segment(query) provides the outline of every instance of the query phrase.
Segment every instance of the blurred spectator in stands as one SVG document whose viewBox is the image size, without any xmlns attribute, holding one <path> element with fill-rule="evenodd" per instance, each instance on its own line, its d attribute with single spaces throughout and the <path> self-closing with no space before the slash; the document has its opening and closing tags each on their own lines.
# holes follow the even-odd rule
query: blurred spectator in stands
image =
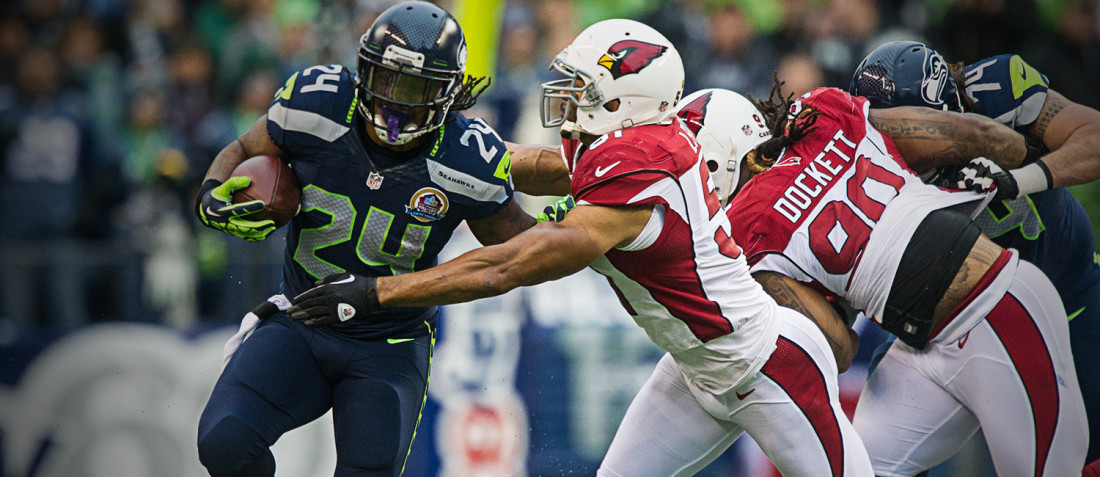
<svg viewBox="0 0 1100 477">
<path fill-rule="evenodd" d="M 129 63 L 128 74 L 130 79 L 129 86 L 135 90 L 150 88 L 166 88 L 168 81 L 167 46 L 166 42 L 182 34 L 185 27 L 183 6 L 176 0 L 136 0 L 132 5 L 132 9 L 127 28 Z"/>
<path fill-rule="evenodd" d="M 189 185 L 196 180 L 197 168 L 189 162 L 184 141 L 166 122 L 166 97 L 157 90 L 143 90 L 134 96 L 129 106 L 129 124 L 125 135 L 127 147 L 124 170 L 133 192 L 119 217 L 118 230 L 120 237 L 140 256 L 141 262 L 131 263 L 131 267 L 138 267 L 141 280 L 138 317 L 163 317 L 167 322 L 183 326 L 190 323 L 197 317 L 196 290 L 197 283 L 196 248 L 189 225 L 190 207 Z"/>
<path fill-rule="evenodd" d="M 488 113 L 489 122 L 503 139 L 516 142 L 525 142 L 516 138 L 517 126 L 525 112 L 538 110 L 538 87 L 545 75 L 550 59 L 540 54 L 538 47 L 538 33 L 531 9 L 522 3 L 507 6 L 500 35 L 498 60 L 491 87 L 482 102 L 489 109 Z"/>
<path fill-rule="evenodd" d="M 192 137 L 196 148 L 197 162 L 203 165 L 197 169 L 203 170 L 221 149 L 245 132 L 261 116 L 266 113 L 272 99 L 272 92 L 279 88 L 278 77 L 274 72 L 261 70 L 249 74 L 241 84 L 233 104 L 228 107 L 214 109 L 203 119 Z"/>
<path fill-rule="evenodd" d="M 708 23 L 708 19 L 704 11 L 703 0 L 677 0 L 673 1 L 660 2 L 657 7 L 642 15 L 639 20 L 660 32 L 672 43 L 681 55 L 686 71 L 699 71 L 708 60 L 705 49 L 698 47 L 707 43 L 707 29 L 699 27 Z"/>
<path fill-rule="evenodd" d="M 248 72 L 260 69 L 277 69 L 279 64 L 279 51 L 280 31 L 273 15 L 276 0 L 258 0 L 245 3 L 246 7 L 242 18 L 233 24 L 225 40 L 226 44 L 222 50 L 220 57 L 216 59 L 217 73 L 223 81 L 218 82 L 220 90 L 229 92 L 236 91 L 240 82 Z"/>
<path fill-rule="evenodd" d="M 45 321 L 80 323 L 87 317 L 80 255 L 76 248 L 76 239 L 88 233 L 77 228 L 79 213 L 84 202 L 82 180 L 90 175 L 95 167 L 92 137 L 88 130 L 83 98 L 75 91 L 61 89 L 62 74 L 59 56 L 49 48 L 33 45 L 21 56 L 15 72 L 17 83 L 14 93 L 0 103 L 0 199 L 4 205 L 0 210 L 0 239 L 4 244 L 0 249 L 0 276 L 4 315 L 24 324 Z"/>
<path fill-rule="evenodd" d="M 360 33 L 356 34 L 348 29 L 348 8 L 338 3 L 328 4 L 323 17 L 318 18 L 319 8 L 315 0 L 279 0 L 274 13 L 280 33 L 278 47 L 278 77 L 286 78 L 295 72 L 315 64 L 329 64 L 336 63 L 353 66 L 355 58 L 347 54 L 348 48 L 332 48 L 333 45 L 357 44 Z M 318 50 L 317 34 L 323 35 L 326 41 L 322 41 Z"/>
<path fill-rule="evenodd" d="M 75 3 L 64 0 L 22 0 L 17 7 L 22 15 L 22 20 L 26 25 L 31 35 L 31 39 L 35 44 L 52 47 L 56 47 L 60 42 L 65 30 L 65 19 L 74 12 L 71 11 Z"/>
<path fill-rule="evenodd" d="M 699 70 L 689 70 L 686 79 L 685 94 L 699 89 L 712 87 L 730 89 L 743 94 L 752 94 L 758 97 L 766 97 L 772 83 L 772 78 L 780 53 L 774 49 L 765 37 L 758 37 L 752 24 L 742 10 L 734 2 L 717 6 L 710 17 L 707 48 L 704 55 L 705 62 L 698 66 Z"/>
<path fill-rule="evenodd" d="M 780 80 L 784 82 L 784 92 L 793 94 L 797 97 L 817 87 L 825 86 L 824 79 L 824 74 L 811 55 L 800 53 L 795 53 L 784 56 L 778 65 L 777 74 Z"/>
<path fill-rule="evenodd" d="M 105 38 L 99 24 L 87 17 L 79 17 L 69 23 L 60 49 L 68 83 L 82 91 L 88 100 L 87 109 L 90 115 L 92 131 L 102 151 L 119 157 L 122 153 L 122 143 L 117 140 L 123 129 L 125 101 L 123 89 L 125 82 L 122 59 L 117 53 L 106 48 Z"/>
<path fill-rule="evenodd" d="M 539 25 L 540 37 L 542 41 L 540 45 L 541 57 L 552 58 L 569 45 L 585 25 L 580 25 L 577 19 L 576 7 L 571 0 L 544 0 L 534 2 Z"/>
<path fill-rule="evenodd" d="M 825 85 L 830 86 L 843 87 L 847 85 L 851 75 L 862 58 L 871 39 L 880 32 L 881 27 L 879 11 L 875 0 L 829 0 L 823 12 L 811 26 L 811 33 L 814 39 L 811 48 L 812 54 L 825 73 Z"/>
<path fill-rule="evenodd" d="M 30 33 L 27 26 L 22 19 L 13 14 L 0 18 L 0 71 L 9 72 L 15 71 L 19 59 L 29 43 Z M 12 90 L 16 82 L 16 75 L 3 73 L 0 77 L 0 94 L 14 94 Z"/>
<path fill-rule="evenodd" d="M 1052 87 L 1073 101 L 1100 110 L 1100 27 L 1099 7 L 1095 0 L 1068 0 L 1056 17 L 1055 31 L 1033 36 L 1032 42 L 1021 51 L 1022 58 L 1050 78 Z"/>
<path fill-rule="evenodd" d="M 1011 52 L 1018 52 L 1026 40 L 1040 32 L 1039 16 L 1034 0 L 954 0 L 942 15 L 942 21 L 929 32 L 932 42 L 945 57 L 968 64 L 988 57 Z"/>
<path fill-rule="evenodd" d="M 782 0 L 780 4 L 781 18 L 780 26 L 770 34 L 770 41 L 778 51 L 786 53 L 808 50 L 811 38 L 810 27 L 812 19 L 824 14 L 820 5 L 810 0 Z"/>
<path fill-rule="evenodd" d="M 168 61 L 169 82 L 167 99 L 172 107 L 165 111 L 168 124 L 180 135 L 187 137 L 192 135 L 196 126 L 217 104 L 221 104 L 222 99 L 214 96 L 213 60 L 198 38 L 188 36 L 175 38 Z"/>
</svg>

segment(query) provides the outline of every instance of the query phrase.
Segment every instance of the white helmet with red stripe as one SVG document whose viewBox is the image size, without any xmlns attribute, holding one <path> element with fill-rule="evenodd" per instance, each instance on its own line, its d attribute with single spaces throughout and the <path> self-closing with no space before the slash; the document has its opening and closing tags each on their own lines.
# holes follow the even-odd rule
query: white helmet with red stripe
<svg viewBox="0 0 1100 477">
<path fill-rule="evenodd" d="M 763 116 L 753 103 L 738 93 L 723 89 L 705 89 L 696 92 L 683 99 L 676 113 L 694 131 L 723 207 L 737 189 L 743 159 L 747 153 L 773 136 L 764 121 Z"/>
<path fill-rule="evenodd" d="M 636 125 L 662 122 L 670 117 L 683 89 L 684 70 L 681 58 L 674 46 L 662 35 L 651 27 L 632 20 L 613 19 L 599 22 L 587 28 L 551 62 L 551 69 L 564 74 L 566 78 L 542 84 L 542 117 L 544 127 L 560 126 L 564 132 L 579 132 L 597 136 Z M 564 108 L 557 108 L 558 100 L 564 100 Z M 570 119 L 575 111 L 575 122 Z"/>
</svg>

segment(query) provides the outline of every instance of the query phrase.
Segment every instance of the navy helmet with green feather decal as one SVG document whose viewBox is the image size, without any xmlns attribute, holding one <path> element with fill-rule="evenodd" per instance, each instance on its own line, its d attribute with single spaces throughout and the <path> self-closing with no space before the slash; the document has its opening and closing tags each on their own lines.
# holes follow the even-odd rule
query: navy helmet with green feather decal
<svg viewBox="0 0 1100 477">
<path fill-rule="evenodd" d="M 375 129 L 379 138 L 392 145 L 404 144 L 437 128 L 442 124 L 463 84 L 467 51 L 462 29 L 450 13 L 431 3 L 416 1 L 395 5 L 382 13 L 360 40 L 357 65 L 357 89 L 359 97 L 359 111 Z"/>
</svg>

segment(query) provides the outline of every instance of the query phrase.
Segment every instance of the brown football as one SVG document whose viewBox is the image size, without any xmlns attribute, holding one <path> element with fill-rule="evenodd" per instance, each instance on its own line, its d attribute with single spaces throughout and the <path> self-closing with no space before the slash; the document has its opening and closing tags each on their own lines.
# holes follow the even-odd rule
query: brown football
<svg viewBox="0 0 1100 477">
<path fill-rule="evenodd" d="M 287 162 L 273 156 L 257 156 L 245 160 L 232 172 L 231 176 L 247 176 L 252 180 L 249 186 L 233 193 L 233 203 L 241 203 L 252 200 L 263 200 L 267 207 L 259 212 L 244 217 L 250 220 L 259 220 L 272 219 L 277 227 L 285 225 L 296 215 L 300 207 L 301 191 L 296 177 Z"/>
</svg>

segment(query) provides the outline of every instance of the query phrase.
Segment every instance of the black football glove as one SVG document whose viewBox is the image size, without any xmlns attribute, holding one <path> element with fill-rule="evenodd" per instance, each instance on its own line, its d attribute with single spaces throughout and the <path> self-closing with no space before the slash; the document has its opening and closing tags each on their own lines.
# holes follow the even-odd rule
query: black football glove
<svg viewBox="0 0 1100 477">
<path fill-rule="evenodd" d="M 260 199 L 237 204 L 231 202 L 233 193 L 248 186 L 252 180 L 244 176 L 230 177 L 225 183 L 214 179 L 208 179 L 203 183 L 196 202 L 196 213 L 203 225 L 249 241 L 262 241 L 277 228 L 272 220 L 249 220 L 243 216 L 264 210 L 266 204 Z"/>
<path fill-rule="evenodd" d="M 938 184 L 952 189 L 967 190 L 979 193 L 994 193 L 993 201 L 998 202 L 1005 199 L 1014 199 L 1018 197 L 1020 192 L 1015 176 L 990 160 L 983 158 L 977 158 L 961 168 L 952 177 L 944 178 L 944 183 Z"/>
<path fill-rule="evenodd" d="M 326 326 L 351 320 L 362 320 L 365 316 L 381 307 L 378 301 L 376 287 L 376 277 L 342 273 L 330 275 L 316 282 L 315 287 L 295 297 L 292 305 L 287 311 L 290 317 L 308 327 Z"/>
</svg>

